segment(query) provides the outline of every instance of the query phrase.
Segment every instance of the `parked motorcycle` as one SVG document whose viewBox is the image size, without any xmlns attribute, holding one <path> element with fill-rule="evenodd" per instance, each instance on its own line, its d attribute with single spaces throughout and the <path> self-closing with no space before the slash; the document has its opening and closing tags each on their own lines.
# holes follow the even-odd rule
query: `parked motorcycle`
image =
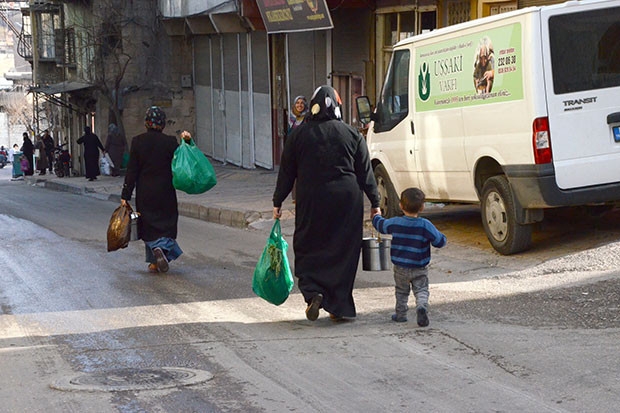
<svg viewBox="0 0 620 413">
<path fill-rule="evenodd" d="M 71 156 L 68 150 L 63 147 L 67 144 L 58 145 L 54 149 L 54 165 L 53 165 L 55 176 L 60 177 L 71 176 L 71 171 L 72 167 Z"/>
</svg>

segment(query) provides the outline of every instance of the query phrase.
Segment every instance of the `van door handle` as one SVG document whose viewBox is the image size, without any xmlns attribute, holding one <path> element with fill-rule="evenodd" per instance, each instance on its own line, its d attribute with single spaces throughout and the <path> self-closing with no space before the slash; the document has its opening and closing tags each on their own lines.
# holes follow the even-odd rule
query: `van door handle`
<svg viewBox="0 0 620 413">
<path fill-rule="evenodd" d="M 616 123 L 620 123 L 620 112 L 616 112 L 616 113 L 609 114 L 607 117 L 607 123 L 609 124 Z"/>
<path fill-rule="evenodd" d="M 414 123 L 415 122 L 411 121 L 411 131 L 412 135 L 415 135 L 415 132 Z M 619 114 L 620 116 L 620 113 Z"/>
</svg>

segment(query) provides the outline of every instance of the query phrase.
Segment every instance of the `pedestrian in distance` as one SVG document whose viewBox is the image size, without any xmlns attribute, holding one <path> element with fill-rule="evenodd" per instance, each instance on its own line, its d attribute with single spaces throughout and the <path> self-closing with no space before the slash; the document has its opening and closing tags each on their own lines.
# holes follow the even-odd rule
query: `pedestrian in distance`
<svg viewBox="0 0 620 413">
<path fill-rule="evenodd" d="M 395 312 L 391 317 L 394 322 L 407 322 L 408 300 L 412 289 L 416 302 L 417 324 L 422 327 L 429 326 L 428 309 L 429 292 L 428 271 L 427 267 L 430 262 L 431 254 L 430 245 L 440 248 L 446 245 L 447 239 L 429 220 L 418 216 L 424 210 L 425 194 L 419 188 L 408 188 L 401 193 L 400 207 L 405 215 L 387 219 L 378 214 L 373 217 L 372 224 L 379 233 L 392 235 L 390 256 L 394 267 L 395 293 L 396 301 Z"/>
<path fill-rule="evenodd" d="M 288 130 L 287 134 L 290 134 L 292 130 L 302 124 L 308 112 L 308 106 L 306 97 L 302 95 L 295 97 L 289 118 L 288 125 Z"/>
<path fill-rule="evenodd" d="M 54 156 L 54 141 L 49 132 L 50 131 L 45 131 L 43 138 L 43 141 L 45 149 L 45 155 L 47 158 L 47 162 L 50 174 L 53 172 Z"/>
<path fill-rule="evenodd" d="M 169 262 L 176 259 L 183 253 L 176 241 L 178 218 L 178 210 L 176 192 L 172 182 L 172 173 L 171 166 L 174 153 L 178 146 L 177 138 L 162 133 L 166 123 L 166 116 L 164 111 L 155 105 L 147 109 L 145 120 L 146 132 L 135 137 L 131 140 L 130 155 L 121 196 L 121 204 L 126 205 L 131 199 L 135 187 L 136 190 L 136 210 L 140 215 L 138 227 L 138 234 L 145 244 L 146 260 L 150 273 L 167 272 L 169 268 Z M 184 131 L 182 137 L 187 140 L 191 140 L 191 135 Z"/>
<path fill-rule="evenodd" d="M 86 126 L 84 129 L 84 135 L 77 140 L 78 144 L 84 144 L 85 177 L 90 181 L 95 181 L 100 173 L 99 165 L 100 149 L 105 155 L 105 150 L 98 136 L 92 132 L 90 127 Z"/>
<path fill-rule="evenodd" d="M 23 153 L 23 157 L 27 160 L 28 165 L 26 170 L 21 166 L 23 174 L 29 176 L 34 174 L 33 162 L 34 150 L 34 145 L 32 141 L 29 137 L 28 132 L 23 132 L 23 142 L 22 146 L 19 150 Z"/>
<path fill-rule="evenodd" d="M 364 193 L 371 202 L 371 217 L 379 211 L 379 194 L 371 166 L 367 147 L 363 137 L 354 129 L 341 120 L 341 101 L 336 91 L 330 86 L 321 86 L 313 94 L 310 105 L 310 112 L 305 122 L 294 129 L 285 144 L 273 199 L 273 216 L 275 220 L 282 216 L 281 206 L 297 181 L 296 209 L 294 238 L 295 266 L 295 275 L 298 279 L 298 285 L 306 303 L 306 317 L 312 321 L 317 319 L 321 308 L 328 312 L 333 320 L 356 317 L 356 311 L 352 292 L 357 271 L 363 236 Z"/>
<path fill-rule="evenodd" d="M 120 132 L 116 124 L 110 122 L 108 129 L 108 134 L 105 145 L 105 150 L 108 154 L 114 166 L 111 167 L 111 176 L 120 176 L 120 170 L 122 163 L 124 153 L 127 145 L 125 137 Z"/>
<path fill-rule="evenodd" d="M 45 175 L 48 167 L 48 163 L 47 156 L 45 150 L 44 136 L 38 136 L 35 145 L 35 149 L 38 150 L 37 167 L 38 172 L 39 170 L 39 175 Z"/>
<path fill-rule="evenodd" d="M 7 161 L 8 163 L 12 163 L 13 161 L 14 154 L 16 151 L 17 145 L 15 144 L 14 143 L 13 147 L 8 148 L 8 150 L 6 150 L 7 154 Z"/>
<path fill-rule="evenodd" d="M 19 159 L 20 166 L 21 170 L 24 175 L 28 175 L 29 167 L 30 169 L 30 164 L 27 158 L 23 155 L 21 155 Z"/>
<path fill-rule="evenodd" d="M 9 161 L 12 163 L 16 161 L 19 162 L 19 159 L 16 160 L 14 159 L 15 153 L 19 152 L 19 145 L 15 143 L 11 149 L 9 151 Z"/>
<path fill-rule="evenodd" d="M 286 144 L 286 140 L 293 130 L 297 127 L 303 123 L 308 113 L 308 106 L 306 96 L 300 95 L 294 99 L 293 103 L 289 117 L 287 134 L 284 139 L 284 144 Z M 294 204 L 296 201 L 296 186 L 295 183 L 291 191 L 291 196 Z"/>
</svg>

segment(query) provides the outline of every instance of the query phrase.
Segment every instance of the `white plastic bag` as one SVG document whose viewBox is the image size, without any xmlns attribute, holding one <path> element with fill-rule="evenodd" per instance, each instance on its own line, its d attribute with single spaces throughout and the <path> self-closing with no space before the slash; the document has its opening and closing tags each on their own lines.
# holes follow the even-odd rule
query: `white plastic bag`
<svg viewBox="0 0 620 413">
<path fill-rule="evenodd" d="M 109 175 L 111 174 L 111 170 L 110 163 L 107 158 L 106 156 L 102 156 L 99 162 L 100 170 L 103 175 Z"/>
<path fill-rule="evenodd" d="M 110 168 L 114 168 L 115 166 L 108 153 L 107 152 L 102 156 L 104 156 L 109 164 Z"/>
</svg>

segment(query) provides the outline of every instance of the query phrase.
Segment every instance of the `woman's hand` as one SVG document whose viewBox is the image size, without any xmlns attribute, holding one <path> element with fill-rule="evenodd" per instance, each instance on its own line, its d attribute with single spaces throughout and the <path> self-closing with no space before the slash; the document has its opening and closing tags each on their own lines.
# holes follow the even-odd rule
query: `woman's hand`
<svg viewBox="0 0 620 413">
<path fill-rule="evenodd" d="M 281 207 L 274 207 L 273 210 L 273 217 L 274 219 L 278 219 L 281 218 L 282 214 Z"/>
<path fill-rule="evenodd" d="M 188 131 L 184 130 L 185 131 L 181 132 L 180 137 L 187 142 L 189 142 L 191 139 L 192 138 L 191 135 Z"/>
<path fill-rule="evenodd" d="M 129 202 L 123 199 L 122 198 L 120 202 L 121 206 L 125 206 L 125 207 L 129 205 L 128 203 Z"/>
</svg>

